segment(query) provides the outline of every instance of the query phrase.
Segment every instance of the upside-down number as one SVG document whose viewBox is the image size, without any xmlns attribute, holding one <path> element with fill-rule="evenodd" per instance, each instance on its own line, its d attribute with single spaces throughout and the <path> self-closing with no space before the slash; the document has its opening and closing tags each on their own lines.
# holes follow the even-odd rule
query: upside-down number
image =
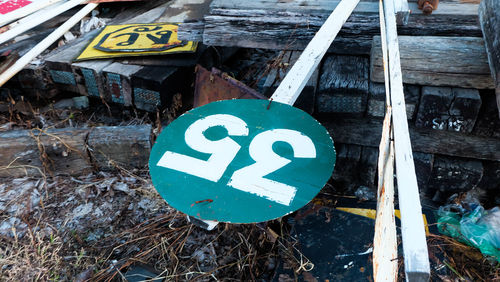
<svg viewBox="0 0 500 282">
<path fill-rule="evenodd" d="M 242 119 L 229 114 L 216 114 L 197 120 L 188 127 L 185 134 L 185 142 L 191 148 L 199 152 L 211 154 L 207 161 L 170 151 L 165 152 L 156 165 L 179 171 L 215 182 L 219 181 L 232 161 L 236 156 L 241 147 L 230 136 L 247 136 L 249 132 L 247 125 Z M 263 197 L 271 201 L 288 206 L 294 198 L 297 188 L 280 182 L 265 178 L 265 176 L 289 164 L 291 160 L 280 156 L 273 151 L 272 147 L 274 143 L 279 141 L 288 143 L 292 147 L 295 158 L 316 158 L 316 149 L 311 139 L 298 131 L 286 129 L 272 129 L 260 133 L 253 138 L 249 146 L 249 154 L 255 163 L 236 170 L 232 175 L 227 185 L 236 189 Z M 228 136 L 218 141 L 208 140 L 203 134 L 208 128 L 220 126 L 226 129 Z"/>
</svg>

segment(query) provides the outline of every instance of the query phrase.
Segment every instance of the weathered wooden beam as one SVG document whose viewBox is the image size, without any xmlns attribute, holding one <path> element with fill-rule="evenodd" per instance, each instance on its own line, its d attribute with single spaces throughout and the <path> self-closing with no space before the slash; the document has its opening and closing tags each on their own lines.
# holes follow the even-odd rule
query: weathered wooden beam
<svg viewBox="0 0 500 282">
<path fill-rule="evenodd" d="M 429 184 L 429 189 L 434 190 L 438 190 L 442 192 L 452 193 L 468 191 L 477 185 L 481 180 L 483 173 L 483 166 L 481 161 L 476 160 L 452 158 L 443 156 L 435 156 L 431 178 L 432 180 Z"/>
<path fill-rule="evenodd" d="M 118 166 L 126 169 L 141 168 L 147 165 L 151 143 L 151 125 L 139 125 L 137 126 L 128 126 L 85 128 L 78 128 L 18 130 L 0 133 L 0 177 L 12 177 L 47 175 L 79 175 L 89 173 L 94 169 L 109 170 Z"/>
<path fill-rule="evenodd" d="M 115 126 L 97 127 L 90 130 L 88 137 L 88 147 L 91 159 L 97 167 L 97 169 L 108 170 L 114 169 L 117 165 L 124 169 L 142 168 L 147 165 L 149 158 L 149 154 L 152 145 L 151 140 L 152 129 L 151 125 L 124 126 Z"/>
<path fill-rule="evenodd" d="M 489 89 L 494 88 L 494 84 L 490 74 L 490 70 L 488 66 L 488 61 L 483 39 L 476 37 L 450 37 L 428 36 L 399 36 L 401 63 L 404 83 L 421 85 L 438 86 L 446 86 L 466 88 L 485 89 Z M 380 51 L 380 37 L 376 35 L 373 39 L 373 45 L 371 55 L 370 77 L 373 82 L 383 82 L 383 76 L 382 55 Z"/>
<path fill-rule="evenodd" d="M 346 190 L 350 192 L 354 192 L 357 187 L 357 182 L 359 178 L 357 174 L 359 162 L 361 155 L 362 147 L 357 145 L 351 144 L 343 144 L 334 139 L 337 153 L 336 158 L 336 166 L 333 172 L 332 177 L 333 184 L 336 189 L 342 190 Z"/>
<path fill-rule="evenodd" d="M 472 133 L 474 135 L 488 137 L 494 137 L 500 139 L 500 119 L 498 116 L 498 106 L 496 102 L 496 98 L 494 94 L 494 90 L 490 90 L 488 91 L 483 91 L 481 97 L 482 101 L 482 105 Z"/>
<path fill-rule="evenodd" d="M 367 108 L 367 115 L 373 117 L 384 117 L 386 102 L 385 87 L 383 84 L 370 82 L 369 87 L 369 92 Z M 417 111 L 420 99 L 420 86 L 406 84 L 404 87 L 404 92 L 405 98 L 407 119 L 411 120 L 414 118 Z"/>
<path fill-rule="evenodd" d="M 47 71 L 53 79 L 56 86 L 67 91 L 71 91 L 83 95 L 87 95 L 99 93 L 103 98 L 111 97 L 99 91 L 105 90 L 100 85 L 104 79 L 96 76 L 100 75 L 103 68 L 102 60 L 92 60 L 85 63 L 73 63 L 74 59 L 78 56 L 93 38 L 99 34 L 102 29 L 98 29 L 88 33 L 77 39 L 61 47 L 55 49 L 43 58 Z M 164 13 L 168 4 L 160 4 L 160 1 L 148 1 L 147 3 L 126 10 L 113 19 L 109 24 L 120 24 L 135 23 L 139 22 L 144 23 L 148 23 L 156 20 Z M 87 75 L 82 74 L 81 64 Z M 86 81 L 87 77 L 90 80 Z M 95 65 L 94 67 L 88 65 Z M 97 91 L 95 86 L 97 84 Z"/>
<path fill-rule="evenodd" d="M 488 55 L 488 59 L 492 75 L 496 83 L 496 93 L 498 110 L 500 115 L 500 36 L 499 32 L 500 28 L 500 1 L 494 0 L 482 0 L 479 9 L 479 18 Z"/>
<path fill-rule="evenodd" d="M 257 48 L 297 50 L 303 50 L 307 44 L 324 22 L 331 11 L 338 5 L 339 1 L 328 1 L 324 0 L 304 3 L 298 0 L 285 1 L 263 0 L 253 1 L 235 0 L 214 0 L 211 5 L 210 13 L 204 19 L 204 26 L 198 22 L 180 26 L 179 38 L 188 39 L 194 33 L 200 34 L 200 26 L 204 27 L 202 40 L 206 45 L 215 46 L 234 46 L 250 48 Z M 481 36 L 480 28 L 477 22 L 477 4 L 467 4 L 442 3 L 439 9 L 429 16 L 425 15 L 417 8 L 416 3 L 410 3 L 409 7 L 412 12 L 407 25 L 397 28 L 400 35 Z M 371 46 L 372 37 L 379 34 L 378 3 L 362 1 L 358 6 L 343 27 L 329 51 L 347 54 L 369 54 Z"/>
<path fill-rule="evenodd" d="M 82 173 L 89 173 L 92 167 L 87 157 L 85 142 L 86 137 L 88 133 L 86 129 L 55 129 L 44 131 L 33 129 L 35 130 L 27 130 L 6 132 L 0 134 L 0 163 L 0 177 L 19 177 L 25 175 L 55 174 L 56 175 L 66 174 L 73 175 Z"/>
<path fill-rule="evenodd" d="M 418 183 L 421 196 L 425 196 L 431 199 L 435 191 L 430 190 L 428 184 L 431 177 L 431 173 L 433 169 L 434 159 L 434 154 L 430 154 L 418 152 L 414 152 L 413 157 L 415 165 L 415 169 L 417 177 L 417 181 Z"/>
<path fill-rule="evenodd" d="M 410 126 L 410 135 L 412 142 L 412 147 L 413 151 L 418 152 L 468 158 L 487 160 L 500 161 L 500 143 L 497 138 L 468 135 L 459 132 L 443 131 Z M 382 128 L 382 121 L 373 119 L 349 119 L 337 117 L 319 117 L 319 121 L 329 130 L 335 142 L 364 146 L 370 146 L 374 147 L 378 146 L 380 140 Z"/>
<path fill-rule="evenodd" d="M 187 68 L 147 66 L 141 69 L 132 75 L 133 98 L 135 107 L 146 111 L 155 112 L 160 109 L 166 107 L 172 103 L 173 96 L 177 93 L 182 93 L 182 90 L 188 88 L 191 83 L 192 75 L 190 76 Z"/>
<path fill-rule="evenodd" d="M 473 130 L 481 105 L 481 98 L 478 91 L 474 89 L 469 89 L 442 87 L 422 87 L 422 96 L 416 120 L 416 127 L 422 127 L 431 128 L 439 130 L 444 130 L 469 133 Z"/>
<path fill-rule="evenodd" d="M 75 40 L 75 41 L 56 49 L 44 58 L 46 68 L 52 80 L 58 88 L 71 92 L 78 93 L 82 95 L 86 95 L 87 91 L 83 84 L 77 84 L 77 82 L 71 64 L 75 58 L 87 45 L 89 40 L 96 36 L 101 30 L 94 30 Z"/>
<path fill-rule="evenodd" d="M 110 92 L 112 102 L 122 104 L 126 106 L 133 106 L 133 100 L 132 75 L 137 72 L 143 68 L 142 66 L 130 65 L 125 65 L 118 63 L 114 63 L 101 70 L 105 78 L 108 91 Z"/>
<path fill-rule="evenodd" d="M 369 61 L 367 58 L 355 56 L 344 56 L 332 55 L 325 58 L 322 69 L 318 85 L 318 90 L 316 103 L 316 107 L 319 113 L 338 113 L 362 116 L 366 109 L 369 85 Z"/>
<path fill-rule="evenodd" d="M 72 71 L 74 75 L 77 86 L 81 94 L 99 98 L 99 97 L 107 101 L 111 101 L 111 96 L 109 90 L 107 92 L 106 83 L 102 74 L 102 70 L 106 67 L 113 63 L 111 60 L 99 60 L 97 61 L 91 61 L 79 62 L 71 64 Z"/>
</svg>

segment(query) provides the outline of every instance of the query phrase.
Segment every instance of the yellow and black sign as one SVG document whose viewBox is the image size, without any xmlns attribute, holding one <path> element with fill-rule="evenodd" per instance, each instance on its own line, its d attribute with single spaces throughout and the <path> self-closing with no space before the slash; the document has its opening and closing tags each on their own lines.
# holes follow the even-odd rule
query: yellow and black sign
<svg viewBox="0 0 500 282">
<path fill-rule="evenodd" d="M 178 24 L 174 23 L 153 23 L 151 24 L 140 24 L 112 25 L 106 26 L 102 32 L 94 38 L 76 60 L 83 60 L 103 58 L 109 58 L 131 56 L 158 55 L 176 53 L 191 53 L 195 52 L 197 46 L 196 42 L 178 40 L 177 36 Z"/>
</svg>

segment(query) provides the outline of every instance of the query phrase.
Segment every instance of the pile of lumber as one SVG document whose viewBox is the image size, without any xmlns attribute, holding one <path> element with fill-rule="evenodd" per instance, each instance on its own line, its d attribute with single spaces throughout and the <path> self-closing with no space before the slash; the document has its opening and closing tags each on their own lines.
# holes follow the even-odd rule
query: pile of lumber
<svg viewBox="0 0 500 282">
<path fill-rule="evenodd" d="M 254 1 L 234 0 L 213 0 L 209 12 L 202 21 L 181 25 L 179 32 L 179 38 L 199 41 L 212 46 L 234 46 L 252 48 L 286 49 L 291 50 L 303 50 L 333 9 L 341 2 L 328 0 L 314 1 L 293 0 L 287 1 L 261 0 Z M 398 26 L 398 35 L 457 36 L 481 36 L 481 30 L 478 21 L 478 1 L 467 1 L 463 4 L 459 1 L 449 1 L 442 0 L 438 8 L 430 15 L 426 15 L 418 9 L 416 1 L 409 3 L 412 12 L 406 25 Z M 334 52 L 346 54 L 370 54 L 372 36 L 380 34 L 378 7 L 378 1 L 372 1 L 362 0 L 358 5 L 340 32 L 330 50 Z"/>
<path fill-rule="evenodd" d="M 94 97 L 128 106 L 134 106 L 140 109 L 154 112 L 169 106 L 175 94 L 182 92 L 192 84 L 194 66 L 199 63 L 208 67 L 225 60 L 232 50 L 209 48 L 203 45 L 199 45 L 195 53 L 175 55 L 131 57 L 112 59 L 105 59 L 76 62 L 76 58 L 90 42 L 103 29 L 97 28 L 59 47 L 52 45 L 34 60 L 27 60 L 22 68 L 18 69 L 19 73 L 4 85 L 3 89 L 15 90 L 20 89 L 25 93 L 38 97 L 48 97 L 60 92 L 68 92 Z M 193 3 L 184 0 L 164 1 L 157 0 L 133 3 L 122 6 L 109 6 L 115 9 L 108 13 L 113 17 L 106 19 L 106 25 L 135 23 L 178 22 L 198 20 L 203 17 L 203 12 L 208 8 L 209 0 Z M 26 34 L 27 39 L 9 43 L 0 48 L 0 52 L 10 54 L 5 61 L 19 63 L 18 57 L 23 56 L 37 48 L 39 41 L 44 39 L 52 30 L 33 35 Z M 56 25 L 68 18 L 55 17 L 49 22 Z"/>
</svg>

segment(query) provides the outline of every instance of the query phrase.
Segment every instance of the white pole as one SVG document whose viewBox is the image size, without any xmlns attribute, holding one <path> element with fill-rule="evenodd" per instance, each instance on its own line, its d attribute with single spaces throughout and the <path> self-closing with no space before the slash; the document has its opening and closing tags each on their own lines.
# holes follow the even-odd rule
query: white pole
<svg viewBox="0 0 500 282">
<path fill-rule="evenodd" d="M 308 81 L 312 74 L 318 66 L 325 54 L 340 30 L 360 0 L 342 0 L 337 6 L 307 46 L 297 61 L 293 66 L 274 93 L 271 98 L 274 101 L 286 104 L 293 105 Z"/>
<path fill-rule="evenodd" d="M 22 57 L 17 61 L 8 69 L 0 75 L 0 87 L 2 86 L 11 78 L 21 70 L 31 61 L 35 58 L 62 36 L 70 29 L 95 8 L 99 4 L 87 4 L 87 5 L 74 15 L 67 21 L 55 30 L 48 36 Z M 77 0 L 81 2 L 81 0 Z"/>
<path fill-rule="evenodd" d="M 26 31 L 31 29 L 48 20 L 53 18 L 58 15 L 85 2 L 87 0 L 72 0 L 59 5 L 52 10 L 47 12 L 40 16 L 35 20 L 27 22 L 23 22 L 22 24 L 17 25 L 12 29 L 0 34 L 0 45 L 12 39 L 16 36 Z"/>
</svg>

